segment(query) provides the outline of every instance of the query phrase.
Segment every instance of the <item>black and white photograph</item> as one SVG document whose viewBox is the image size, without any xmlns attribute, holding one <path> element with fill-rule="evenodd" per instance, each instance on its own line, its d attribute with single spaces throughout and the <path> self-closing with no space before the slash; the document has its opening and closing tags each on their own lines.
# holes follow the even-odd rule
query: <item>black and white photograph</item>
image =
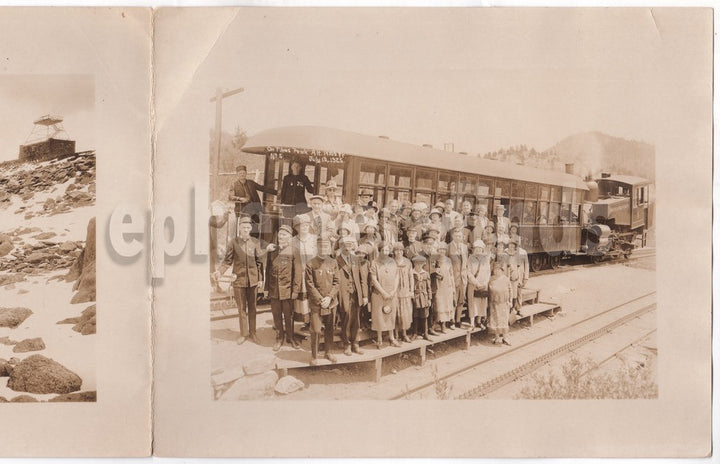
<svg viewBox="0 0 720 464">
<path fill-rule="evenodd" d="M 211 380 L 214 400 L 577 399 L 658 399 L 657 358 L 662 355 L 656 336 L 655 214 L 662 204 L 656 200 L 655 153 L 657 126 L 655 93 L 663 84 L 649 60 L 637 59 L 657 45 L 653 35 L 613 36 L 604 32 L 606 18 L 585 22 L 581 13 L 557 13 L 570 23 L 517 14 L 515 19 L 529 28 L 523 36 L 501 32 L 489 14 L 458 22 L 443 32 L 441 19 L 411 11 L 385 16 L 358 11 L 336 14 L 320 10 L 308 18 L 316 27 L 285 17 L 282 40 L 272 35 L 265 20 L 234 21 L 215 53 L 219 71 L 205 91 L 216 114 L 205 123 L 209 135 Z M 581 22 L 582 45 L 561 42 Z M 406 28 L 394 27 L 400 18 L 418 22 Z M 503 38 L 502 53 L 491 37 Z"/>
<path fill-rule="evenodd" d="M 94 147 L 94 83 L 92 75 L 3 75 L 0 79 L 0 93 L 3 103 L 0 142 L 0 402 L 96 401 L 96 279 L 95 247 L 96 153 Z"/>
</svg>

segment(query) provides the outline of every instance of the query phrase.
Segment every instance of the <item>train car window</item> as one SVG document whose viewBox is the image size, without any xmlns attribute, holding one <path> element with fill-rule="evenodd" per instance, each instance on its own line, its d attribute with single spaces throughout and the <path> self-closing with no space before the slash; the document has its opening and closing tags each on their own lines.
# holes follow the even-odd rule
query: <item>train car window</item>
<svg viewBox="0 0 720 464">
<path fill-rule="evenodd" d="M 572 201 L 575 205 L 576 204 L 581 202 L 580 198 L 582 194 L 582 190 L 574 189 L 573 188 Z"/>
<path fill-rule="evenodd" d="M 539 224 L 548 224 L 549 218 L 549 203 L 547 202 L 540 202 L 539 204 L 539 208 L 537 222 Z"/>
<path fill-rule="evenodd" d="M 508 216 L 512 222 L 520 224 L 524 211 L 524 200 L 516 200 L 512 199 L 510 203 L 510 210 Z"/>
<path fill-rule="evenodd" d="M 415 185 L 416 189 L 422 189 L 431 190 L 431 191 L 435 189 L 435 182 L 436 172 L 417 169 L 415 177 Z"/>
<path fill-rule="evenodd" d="M 575 225 L 579 224 L 580 222 L 580 216 L 581 206 L 577 204 L 573 204 L 571 208 L 571 209 L 569 217 L 569 223 Z"/>
<path fill-rule="evenodd" d="M 549 209 L 548 220 L 548 224 L 554 225 L 560 223 L 560 207 L 559 203 L 550 203 Z"/>
<path fill-rule="evenodd" d="M 410 168 L 395 166 L 389 166 L 388 185 L 390 187 L 394 187 L 411 188 L 412 173 L 412 169 Z"/>
<path fill-rule="evenodd" d="M 491 199 L 487 198 L 477 198 L 475 204 L 476 207 L 482 205 L 486 207 L 487 209 L 487 214 L 490 215 L 492 211 Z"/>
<path fill-rule="evenodd" d="M 512 182 L 511 187 L 511 196 L 514 198 L 524 198 L 525 196 L 525 184 L 521 182 Z"/>
<path fill-rule="evenodd" d="M 539 186 L 536 184 L 527 184 L 526 187 L 525 198 L 532 200 L 536 200 L 538 197 L 538 192 Z"/>
<path fill-rule="evenodd" d="M 559 219 L 560 224 L 566 224 L 570 223 L 570 219 L 572 215 L 572 209 L 570 204 L 567 204 L 563 203 L 562 205 L 561 203 L 561 211 Z"/>
<path fill-rule="evenodd" d="M 326 166 L 320 166 L 320 187 L 319 191 L 320 195 L 325 195 L 325 187 L 328 181 L 332 180 L 337 184 L 338 192 L 343 192 L 343 186 L 344 170 L 342 165 L 330 165 Z"/>
<path fill-rule="evenodd" d="M 510 182 L 505 180 L 497 180 L 495 183 L 495 197 L 510 197 Z"/>
<path fill-rule="evenodd" d="M 529 200 L 526 200 L 524 204 L 524 208 L 522 222 L 524 224 L 534 224 L 536 221 L 536 212 L 537 214 L 536 208 L 537 202 Z"/>
<path fill-rule="evenodd" d="M 465 195 L 474 195 L 476 191 L 477 179 L 473 176 L 461 175 L 459 179 L 459 188 L 458 193 Z"/>
<path fill-rule="evenodd" d="M 456 193 L 457 185 L 457 176 L 458 175 L 444 172 L 440 172 L 438 176 L 438 192 L 445 194 L 452 194 Z M 449 195 L 445 195 L 446 199 Z"/>
<path fill-rule="evenodd" d="M 550 187 L 546 185 L 541 185 L 540 188 L 540 194 L 539 199 L 542 201 L 548 201 L 550 198 Z"/>
<path fill-rule="evenodd" d="M 567 187 L 563 187 L 562 190 L 562 197 L 561 201 L 564 203 L 570 203 L 572 200 L 572 193 L 574 189 Z"/>
<path fill-rule="evenodd" d="M 386 165 L 380 163 L 360 162 L 360 178 L 359 183 L 363 184 L 378 185 L 385 186 L 385 177 Z"/>
<path fill-rule="evenodd" d="M 420 192 L 416 192 L 414 201 L 417 202 L 423 202 L 427 205 L 433 205 L 432 194 L 430 193 Z"/>
<path fill-rule="evenodd" d="M 483 178 L 479 178 L 477 183 L 476 194 L 478 196 L 491 196 L 493 189 L 492 190 L 493 183 L 492 179 Z"/>
<path fill-rule="evenodd" d="M 559 202 L 560 198 L 561 188 L 556 186 L 551 186 L 550 189 L 550 201 Z"/>
<path fill-rule="evenodd" d="M 394 199 L 398 199 L 401 203 L 404 202 L 410 203 L 411 196 L 411 192 L 408 190 L 401 190 L 389 189 L 387 193 L 387 201 Z M 386 203 L 382 203 L 383 205 Z"/>
</svg>

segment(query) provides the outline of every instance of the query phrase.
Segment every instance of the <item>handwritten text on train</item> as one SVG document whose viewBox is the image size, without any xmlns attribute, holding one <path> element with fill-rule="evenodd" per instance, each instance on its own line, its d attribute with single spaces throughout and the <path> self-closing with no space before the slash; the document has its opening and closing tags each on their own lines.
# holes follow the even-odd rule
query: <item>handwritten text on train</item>
<svg viewBox="0 0 720 464">
<path fill-rule="evenodd" d="M 284 159 L 286 155 L 289 156 L 306 156 L 309 162 L 315 163 L 332 164 L 340 164 L 344 163 L 345 153 L 339 152 L 332 152 L 321 150 L 296 148 L 292 147 L 266 147 L 266 151 L 272 160 Z"/>
</svg>

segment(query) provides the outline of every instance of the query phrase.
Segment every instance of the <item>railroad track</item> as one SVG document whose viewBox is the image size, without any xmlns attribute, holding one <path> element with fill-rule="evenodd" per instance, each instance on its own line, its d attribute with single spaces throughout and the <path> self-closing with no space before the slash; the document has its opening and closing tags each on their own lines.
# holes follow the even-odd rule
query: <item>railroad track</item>
<svg viewBox="0 0 720 464">
<path fill-rule="evenodd" d="M 566 272 L 581 268 L 588 268 L 619 264 L 645 259 L 652 258 L 656 256 L 654 249 L 652 252 L 633 254 L 626 258 L 610 259 L 610 260 L 594 263 L 581 262 L 584 258 L 576 257 L 571 258 L 554 270 L 551 268 L 538 271 L 532 271 L 531 277 L 535 276 L 548 275 Z"/>
<path fill-rule="evenodd" d="M 400 399 L 432 393 L 439 382 L 458 384 L 474 384 L 473 388 L 466 388 L 455 398 L 460 399 L 479 398 L 530 373 L 554 359 L 564 355 L 591 341 L 599 338 L 616 328 L 655 309 L 656 305 L 655 298 L 657 292 L 653 291 L 592 315 L 567 326 L 521 344 L 515 344 L 509 349 L 504 349 L 497 354 L 446 372 L 430 381 L 410 387 L 406 387 L 404 391 L 389 399 Z M 474 380 L 484 374 L 487 378 L 487 372 L 498 373 L 480 382 Z M 512 368 L 502 367 L 503 362 L 513 357 Z"/>
</svg>

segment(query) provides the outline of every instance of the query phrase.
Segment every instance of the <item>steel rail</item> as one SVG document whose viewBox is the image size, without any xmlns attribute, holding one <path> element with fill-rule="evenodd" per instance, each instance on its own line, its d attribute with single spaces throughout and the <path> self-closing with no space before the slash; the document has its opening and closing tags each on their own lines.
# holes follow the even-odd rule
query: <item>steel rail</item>
<svg viewBox="0 0 720 464">
<path fill-rule="evenodd" d="M 639 296 L 590 316 L 574 323 L 566 327 L 564 327 L 522 344 L 511 347 L 510 349 L 494 355 L 488 358 L 475 362 L 454 370 L 439 377 L 438 380 L 446 380 L 456 376 L 474 368 L 482 365 L 534 344 L 592 320 L 596 318 L 617 310 L 637 301 L 657 293 L 653 291 L 646 294 Z M 412 394 L 425 389 L 435 384 L 436 380 L 433 380 L 403 391 L 403 392 L 390 398 L 390 399 L 395 400 L 404 398 Z"/>
</svg>

